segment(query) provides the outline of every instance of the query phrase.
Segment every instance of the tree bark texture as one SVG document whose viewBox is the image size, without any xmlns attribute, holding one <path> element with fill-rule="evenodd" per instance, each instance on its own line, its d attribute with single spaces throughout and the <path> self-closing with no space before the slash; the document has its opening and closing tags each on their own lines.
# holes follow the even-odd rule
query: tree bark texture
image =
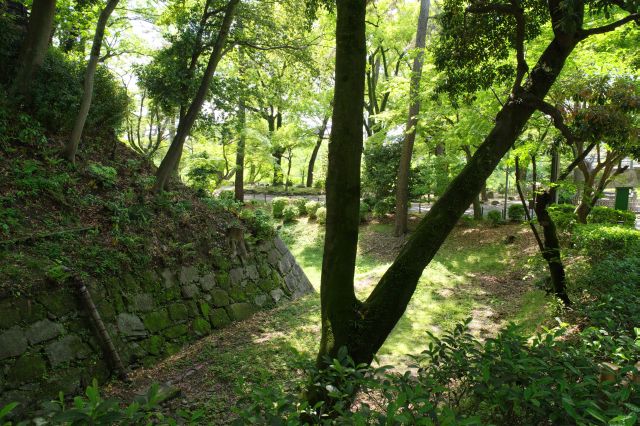
<svg viewBox="0 0 640 426">
<path fill-rule="evenodd" d="M 12 87 L 11 93 L 19 102 L 23 100 L 28 100 L 29 96 L 29 90 L 36 73 L 43 63 L 47 53 L 55 15 L 56 0 L 34 0 L 27 29 L 27 33 L 21 49 L 15 76 Z"/>
<path fill-rule="evenodd" d="M 234 19 L 236 10 L 240 0 L 229 0 L 225 9 L 225 14 L 212 51 L 208 60 L 207 66 L 197 92 L 186 113 L 180 120 L 176 134 L 171 144 L 156 173 L 156 181 L 153 189 L 155 193 L 164 191 L 171 174 L 177 167 L 183 150 L 184 143 L 192 128 L 206 98 L 207 93 L 218 64 L 222 56 L 224 48 L 231 25 Z"/>
<path fill-rule="evenodd" d="M 395 235 L 398 236 L 404 235 L 407 231 L 408 220 L 409 178 L 411 167 L 411 161 L 417 126 L 420 107 L 420 103 L 419 99 L 420 93 L 420 83 L 424 60 L 424 49 L 426 45 L 426 38 L 430 5 L 430 0 L 421 0 L 418 22 L 415 48 L 418 50 L 413 62 L 409 96 L 410 100 L 410 104 L 404 139 L 398 171 L 396 186 Z"/>
<path fill-rule="evenodd" d="M 328 158 L 329 163 L 326 184 L 326 204 L 327 212 L 321 282 L 321 300 L 322 334 L 317 364 L 322 365 L 325 355 L 335 355 L 340 346 L 346 345 L 350 347 L 353 340 L 353 324 L 351 320 L 359 316 L 360 305 L 354 292 L 354 277 L 359 225 L 360 173 L 363 142 L 363 117 L 366 56 L 365 23 L 366 0 L 337 0 L 336 53 L 334 103 Z"/>
<path fill-rule="evenodd" d="M 85 73 L 84 78 L 83 94 L 81 99 L 80 108 L 75 120 L 70 139 L 66 142 L 63 154 L 64 157 L 73 164 L 75 164 L 75 158 L 86 120 L 90 109 L 93 95 L 93 89 L 96 71 L 100 57 L 100 53 L 104 36 L 105 29 L 110 16 L 119 2 L 119 0 L 108 0 L 107 4 L 100 14 L 96 27 L 89 59 Z"/>
</svg>

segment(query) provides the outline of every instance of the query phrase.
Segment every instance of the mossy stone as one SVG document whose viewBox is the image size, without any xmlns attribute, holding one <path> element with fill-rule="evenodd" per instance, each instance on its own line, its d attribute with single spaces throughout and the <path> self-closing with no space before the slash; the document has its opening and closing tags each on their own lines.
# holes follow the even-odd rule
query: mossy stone
<svg viewBox="0 0 640 426">
<path fill-rule="evenodd" d="M 209 305 L 206 301 L 199 301 L 198 304 L 200 313 L 205 317 L 208 317 L 211 309 Z"/>
<path fill-rule="evenodd" d="M 0 302 L 0 329 L 10 328 L 20 322 L 20 312 L 17 307 L 16 307 L 11 304 L 11 300 L 10 299 Z"/>
<path fill-rule="evenodd" d="M 172 301 L 177 300 L 181 298 L 181 291 L 180 287 L 176 286 L 174 286 L 163 291 L 162 293 L 162 297 L 167 301 Z"/>
<path fill-rule="evenodd" d="M 169 314 L 170 318 L 175 321 L 180 321 L 185 320 L 189 317 L 187 305 L 178 303 L 174 304 L 168 306 Z"/>
<path fill-rule="evenodd" d="M 231 298 L 234 302 L 244 302 L 248 300 L 248 299 L 245 293 L 244 289 L 238 287 L 234 287 L 230 289 L 229 294 Z"/>
<path fill-rule="evenodd" d="M 223 307 L 229 304 L 229 297 L 228 293 L 224 290 L 219 289 L 215 289 L 211 291 L 212 302 L 214 306 L 219 307 Z"/>
<path fill-rule="evenodd" d="M 203 336 L 208 335 L 211 331 L 211 324 L 206 320 L 202 318 L 196 318 L 193 322 L 192 327 L 195 334 L 199 336 Z"/>
<path fill-rule="evenodd" d="M 122 278 L 123 284 L 123 289 L 127 292 L 132 293 L 137 292 L 140 288 L 140 286 L 138 280 L 134 275 L 130 273 L 126 273 Z"/>
<path fill-rule="evenodd" d="M 32 299 L 21 298 L 14 301 L 14 304 L 20 313 L 21 318 L 24 322 L 31 323 L 46 318 L 47 312 L 43 306 Z M 72 297 L 66 294 L 67 300 L 61 299 L 64 304 L 69 307 L 67 313 L 78 308 Z"/>
<path fill-rule="evenodd" d="M 11 384 L 15 385 L 34 382 L 42 379 L 46 372 L 46 363 L 44 358 L 38 354 L 25 354 L 16 360 L 13 366 L 9 370 L 7 377 L 7 381 Z"/>
<path fill-rule="evenodd" d="M 181 345 L 174 343 L 167 343 L 165 350 L 166 350 L 167 355 L 172 355 L 180 351 L 181 347 Z"/>
<path fill-rule="evenodd" d="M 113 305 L 107 301 L 103 300 L 97 304 L 97 308 L 104 322 L 105 321 L 114 321 L 116 317 L 116 311 Z"/>
<path fill-rule="evenodd" d="M 254 306 L 248 303 L 235 303 L 226 307 L 228 313 L 230 318 L 234 321 L 240 321 L 246 319 L 252 315 L 256 310 Z"/>
<path fill-rule="evenodd" d="M 162 287 L 160 283 L 160 280 L 156 273 L 152 270 L 144 270 L 140 275 L 140 284 L 144 291 L 153 292 L 158 290 Z"/>
<path fill-rule="evenodd" d="M 174 339 L 184 335 L 188 333 L 188 329 L 187 325 L 183 324 L 180 324 L 173 326 L 165 330 L 163 334 L 168 338 L 170 339 Z"/>
<path fill-rule="evenodd" d="M 219 308 L 215 309 L 212 309 L 211 314 L 210 312 L 209 318 L 211 323 L 214 328 L 221 328 L 227 325 L 231 322 L 229 316 L 224 308 Z"/>
<path fill-rule="evenodd" d="M 165 339 L 161 336 L 157 335 L 154 335 L 142 342 L 143 347 L 149 354 L 156 355 L 160 355 L 163 351 L 165 343 Z"/>
<path fill-rule="evenodd" d="M 146 314 L 143 321 L 146 328 L 150 331 L 155 333 L 165 329 L 171 326 L 172 322 L 169 317 L 168 312 L 164 309 Z"/>
<path fill-rule="evenodd" d="M 226 290 L 230 287 L 229 275 L 228 272 L 221 272 L 217 274 L 216 280 L 217 282 L 219 287 Z"/>
</svg>

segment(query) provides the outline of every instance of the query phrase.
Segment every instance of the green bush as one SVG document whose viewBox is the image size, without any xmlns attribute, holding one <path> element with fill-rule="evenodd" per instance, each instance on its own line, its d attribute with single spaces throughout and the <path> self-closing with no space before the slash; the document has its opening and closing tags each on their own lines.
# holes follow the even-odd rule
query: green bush
<svg viewBox="0 0 640 426">
<path fill-rule="evenodd" d="M 299 214 L 298 208 L 294 205 L 288 205 L 284 207 L 282 215 L 283 221 L 285 223 L 289 223 L 294 221 Z"/>
<path fill-rule="evenodd" d="M 294 199 L 294 204 L 297 208 L 300 216 L 303 216 L 308 214 L 306 207 L 307 201 L 307 199 L 303 197 L 299 198 Z"/>
<path fill-rule="evenodd" d="M 279 219 L 283 217 L 283 212 L 285 208 L 289 203 L 289 199 L 285 197 L 277 197 L 272 200 L 272 216 L 275 218 Z"/>
<path fill-rule="evenodd" d="M 374 216 L 378 219 L 382 219 L 388 214 L 393 212 L 395 207 L 395 200 L 391 197 L 387 197 L 383 199 L 376 202 L 373 207 L 372 211 Z"/>
<path fill-rule="evenodd" d="M 324 207 L 319 207 L 316 212 L 316 214 L 317 220 L 319 224 L 325 224 L 326 222 L 326 208 Z"/>
<path fill-rule="evenodd" d="M 55 49 L 51 49 L 31 88 L 33 95 L 32 115 L 52 134 L 70 134 L 79 107 L 82 94 L 82 81 L 86 64 L 84 60 L 76 62 L 69 60 L 60 52 Z M 112 75 L 105 66 L 100 66 L 97 70 L 95 77 L 93 100 L 83 133 L 83 137 L 115 137 L 117 130 L 121 128 L 127 113 L 128 99 L 125 91 Z"/>
<path fill-rule="evenodd" d="M 523 204 L 513 204 L 508 207 L 508 216 L 511 221 L 520 222 L 522 222 L 525 218 L 525 208 L 521 205 Z"/>
<path fill-rule="evenodd" d="M 257 240 L 264 241 L 273 238 L 275 235 L 274 224 L 272 218 L 265 210 L 259 208 L 254 210 L 244 209 L 240 212 L 240 217 L 250 229 L 252 234 Z"/>
<path fill-rule="evenodd" d="M 320 203 L 316 201 L 307 201 L 305 205 L 305 209 L 310 219 L 316 219 L 316 213 L 319 207 L 320 207 Z"/>
<path fill-rule="evenodd" d="M 621 226 L 611 225 L 588 224 L 576 226 L 573 235 L 573 241 L 576 248 L 580 250 L 593 259 L 602 259 L 612 255 L 618 255 L 625 256 L 637 253 L 640 248 L 640 231 Z"/>
<path fill-rule="evenodd" d="M 117 172 L 114 168 L 109 166 L 105 166 L 99 163 L 90 163 L 88 166 L 88 170 L 89 174 L 99 182 L 103 186 L 107 187 L 111 187 L 115 185 L 117 178 Z"/>
<path fill-rule="evenodd" d="M 503 221 L 503 220 L 501 212 L 497 210 L 492 210 L 487 213 L 487 219 L 491 225 L 496 226 L 504 222 Z"/>
<path fill-rule="evenodd" d="M 469 319 L 439 337 L 429 334 L 430 341 L 426 350 L 413 358 L 414 362 L 412 373 L 400 374 L 387 372 L 392 367 L 372 368 L 356 364 L 341 350 L 326 369 L 309 368 L 309 381 L 300 388 L 314 387 L 325 395 L 325 403 L 312 407 L 296 398 L 297 392 L 288 392 L 272 387 L 255 391 L 246 409 L 240 410 L 237 424 L 304 424 L 300 417 L 312 424 L 398 424 L 428 425 L 527 424 L 635 424 L 637 407 L 640 402 L 640 384 L 625 382 L 627 374 L 639 374 L 634 365 L 640 351 L 630 335 L 612 336 L 606 330 L 590 327 L 568 340 L 565 328 L 559 327 L 531 338 L 522 334 L 517 326 L 510 324 L 494 338 L 480 341 L 468 332 Z M 610 381 L 602 381 L 603 361 L 615 363 L 620 368 Z M 363 396 L 357 404 L 351 405 L 356 392 Z M 366 403 L 375 399 L 377 409 Z"/>
<path fill-rule="evenodd" d="M 369 205 L 366 202 L 362 201 L 360 203 L 359 210 L 359 214 L 360 222 L 363 223 L 367 222 L 368 218 L 368 214 L 370 209 Z"/>
<path fill-rule="evenodd" d="M 600 206 L 594 206 L 592 209 L 587 218 L 588 223 L 592 223 L 617 224 L 628 227 L 634 227 L 635 225 L 636 216 L 633 212 L 613 209 L 608 207 Z"/>
<path fill-rule="evenodd" d="M 572 230 L 577 223 L 577 216 L 574 211 L 576 207 L 570 204 L 558 204 L 556 205 L 552 205 L 547 208 L 548 211 L 557 228 L 559 231 L 568 232 Z"/>
</svg>

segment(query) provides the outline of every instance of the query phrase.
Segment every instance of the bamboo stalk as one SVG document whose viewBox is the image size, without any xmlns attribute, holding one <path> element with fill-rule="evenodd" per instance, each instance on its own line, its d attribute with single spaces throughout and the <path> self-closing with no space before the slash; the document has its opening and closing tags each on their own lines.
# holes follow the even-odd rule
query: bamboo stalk
<svg viewBox="0 0 640 426">
<path fill-rule="evenodd" d="M 127 382 L 128 379 L 126 370 L 109 334 L 96 307 L 90 292 L 82 280 L 76 277 L 76 283 L 80 298 L 84 306 L 89 313 L 96 327 L 99 339 L 101 340 L 109 358 L 110 358 L 119 378 Z"/>
</svg>

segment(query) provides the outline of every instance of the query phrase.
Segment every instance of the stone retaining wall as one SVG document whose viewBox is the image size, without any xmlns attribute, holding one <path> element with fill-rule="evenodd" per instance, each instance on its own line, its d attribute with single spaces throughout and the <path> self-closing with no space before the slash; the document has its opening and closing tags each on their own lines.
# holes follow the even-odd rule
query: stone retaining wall
<svg viewBox="0 0 640 426">
<path fill-rule="evenodd" d="M 277 237 L 271 241 L 254 246 L 246 259 L 229 262 L 227 266 L 200 264 L 144 272 L 136 276 L 129 274 L 100 283 L 86 282 L 94 301 L 124 363 L 131 368 L 151 365 L 160 359 L 176 352 L 184 345 L 232 322 L 245 319 L 257 310 L 268 308 L 313 291 L 311 284 L 283 242 Z M 80 392 L 94 377 L 103 382 L 111 376 L 111 370 L 87 313 L 80 305 L 76 292 L 68 288 L 56 288 L 28 297 L 13 297 L 0 300 L 0 407 L 11 401 L 18 401 L 25 410 L 32 411 L 36 408 L 34 402 L 55 398 L 60 390 L 68 394 Z"/>
</svg>

